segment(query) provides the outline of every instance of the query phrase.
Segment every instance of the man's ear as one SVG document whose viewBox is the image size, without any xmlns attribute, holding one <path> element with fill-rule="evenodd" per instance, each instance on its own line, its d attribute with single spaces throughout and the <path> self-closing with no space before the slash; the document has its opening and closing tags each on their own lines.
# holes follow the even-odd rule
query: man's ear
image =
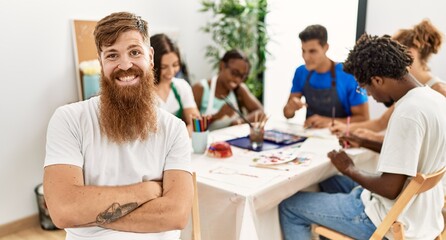
<svg viewBox="0 0 446 240">
<path fill-rule="evenodd" d="M 323 48 L 326 53 L 329 49 L 329 45 L 327 42 L 324 47 L 323 45 Z"/>
<path fill-rule="evenodd" d="M 384 84 L 384 78 L 378 76 L 374 76 L 372 77 L 371 78 L 372 84 L 376 84 L 376 85 L 380 86 Z"/>
</svg>

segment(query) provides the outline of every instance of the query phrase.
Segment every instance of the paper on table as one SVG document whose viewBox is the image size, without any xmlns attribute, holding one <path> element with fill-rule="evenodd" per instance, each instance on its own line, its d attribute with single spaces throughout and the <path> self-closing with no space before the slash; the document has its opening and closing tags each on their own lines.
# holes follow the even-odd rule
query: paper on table
<svg viewBox="0 0 446 240">
<path fill-rule="evenodd" d="M 208 168 L 202 169 L 197 171 L 198 176 L 216 181 L 234 185 L 234 186 L 256 188 L 254 187 L 265 185 L 273 179 L 284 172 L 274 171 L 269 169 L 265 169 L 257 168 L 235 164 L 227 163 L 220 163 L 212 166 Z"/>
<path fill-rule="evenodd" d="M 328 138 L 331 139 L 336 138 L 336 136 L 332 134 L 328 128 L 323 128 L 319 129 L 317 128 L 313 128 L 303 129 L 303 126 L 295 125 L 288 126 L 290 125 L 286 126 L 279 126 L 274 128 L 276 129 L 283 132 L 301 136 L 308 137 Z"/>
<path fill-rule="evenodd" d="M 352 156 L 356 156 L 361 154 L 365 152 L 366 150 L 363 148 L 347 148 L 349 149 L 344 149 L 344 151 L 345 151 L 347 155 Z"/>
<path fill-rule="evenodd" d="M 308 152 L 323 156 L 326 156 L 327 153 L 333 150 L 339 150 L 341 147 L 338 142 L 339 141 L 335 141 L 332 139 L 321 139 L 309 138 L 301 145 L 300 150 L 303 152 Z"/>
</svg>

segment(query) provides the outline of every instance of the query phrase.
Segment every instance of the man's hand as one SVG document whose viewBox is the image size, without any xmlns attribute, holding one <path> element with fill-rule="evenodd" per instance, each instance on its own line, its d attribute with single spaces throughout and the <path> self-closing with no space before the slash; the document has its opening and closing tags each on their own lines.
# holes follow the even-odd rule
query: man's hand
<svg viewBox="0 0 446 240">
<path fill-rule="evenodd" d="M 305 106 L 307 105 L 303 103 L 299 97 L 295 96 L 290 96 L 283 110 L 284 114 L 284 115 L 286 118 L 290 118 L 294 117 L 296 111 L 300 109 Z"/>
<path fill-rule="evenodd" d="M 330 126 L 331 124 L 331 118 L 326 117 L 318 115 L 319 114 L 315 114 L 308 118 L 307 118 L 304 124 L 304 128 L 326 128 Z"/>
<path fill-rule="evenodd" d="M 288 108 L 289 106 L 290 111 L 296 111 L 300 109 L 306 105 L 303 103 L 302 102 L 299 98 L 295 97 L 291 97 L 288 102 L 287 105 Z"/>
<path fill-rule="evenodd" d="M 143 183 L 146 187 L 147 189 L 151 194 L 151 199 L 154 199 L 162 196 L 163 190 L 162 186 L 162 182 L 160 181 L 150 181 L 143 179 Z"/>
<path fill-rule="evenodd" d="M 349 134 L 351 135 L 343 135 L 339 136 L 339 142 L 342 147 L 345 148 L 348 146 L 357 148 L 358 147 L 362 147 L 362 146 L 364 139 L 354 134 Z"/>
<path fill-rule="evenodd" d="M 334 121 L 334 125 L 330 126 L 329 129 L 330 130 L 332 134 L 334 134 L 339 137 L 345 134 L 347 128 L 345 124 L 339 121 Z"/>
<path fill-rule="evenodd" d="M 346 175 L 348 175 L 348 171 L 349 173 L 355 166 L 353 162 L 349 156 L 343 151 L 338 151 L 332 150 L 332 151 L 327 154 L 327 155 L 330 159 L 333 165 L 342 173 Z"/>
<path fill-rule="evenodd" d="M 378 153 L 380 153 L 382 147 L 382 143 L 384 136 L 374 133 L 378 136 L 374 138 L 378 140 L 373 140 L 371 136 L 365 137 L 363 137 L 368 135 L 364 134 L 363 130 L 358 129 L 354 131 L 354 134 L 350 134 L 349 136 L 344 135 L 339 137 L 339 142 L 341 146 L 346 147 L 346 145 L 348 145 L 354 147 L 363 147 L 369 149 Z M 361 136 L 358 136 L 357 133 L 361 134 Z"/>
</svg>

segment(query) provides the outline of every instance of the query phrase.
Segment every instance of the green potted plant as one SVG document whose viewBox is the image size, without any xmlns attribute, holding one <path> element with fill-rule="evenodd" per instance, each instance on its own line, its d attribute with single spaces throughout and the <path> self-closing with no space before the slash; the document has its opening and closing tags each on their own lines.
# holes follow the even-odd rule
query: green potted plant
<svg viewBox="0 0 446 240">
<path fill-rule="evenodd" d="M 222 0 L 218 1 L 208 0 L 203 0 L 201 12 L 210 12 L 213 16 L 201 29 L 206 33 L 210 34 L 213 40 L 213 44 L 206 46 L 206 56 L 216 69 L 223 53 L 231 49 L 236 48 L 242 50 L 248 57 L 252 66 L 251 71 L 246 83 L 251 92 L 262 101 L 263 95 L 263 73 L 265 68 L 266 50 L 266 45 L 269 38 L 268 37 L 264 20 L 267 13 L 267 4 L 266 0 Z"/>
</svg>

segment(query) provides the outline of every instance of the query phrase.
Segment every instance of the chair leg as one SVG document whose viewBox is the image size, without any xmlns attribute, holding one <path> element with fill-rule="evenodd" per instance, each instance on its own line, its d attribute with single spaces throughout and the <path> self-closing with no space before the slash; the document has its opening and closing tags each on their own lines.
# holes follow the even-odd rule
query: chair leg
<svg viewBox="0 0 446 240">
<path fill-rule="evenodd" d="M 442 239 L 446 239 L 446 227 L 445 225 L 445 229 L 444 229 L 439 237 L 440 237 L 440 240 Z"/>
<path fill-rule="evenodd" d="M 394 239 L 397 240 L 403 240 L 405 239 L 404 234 L 404 227 L 400 222 L 396 222 L 392 225 L 393 229 Z"/>
</svg>

